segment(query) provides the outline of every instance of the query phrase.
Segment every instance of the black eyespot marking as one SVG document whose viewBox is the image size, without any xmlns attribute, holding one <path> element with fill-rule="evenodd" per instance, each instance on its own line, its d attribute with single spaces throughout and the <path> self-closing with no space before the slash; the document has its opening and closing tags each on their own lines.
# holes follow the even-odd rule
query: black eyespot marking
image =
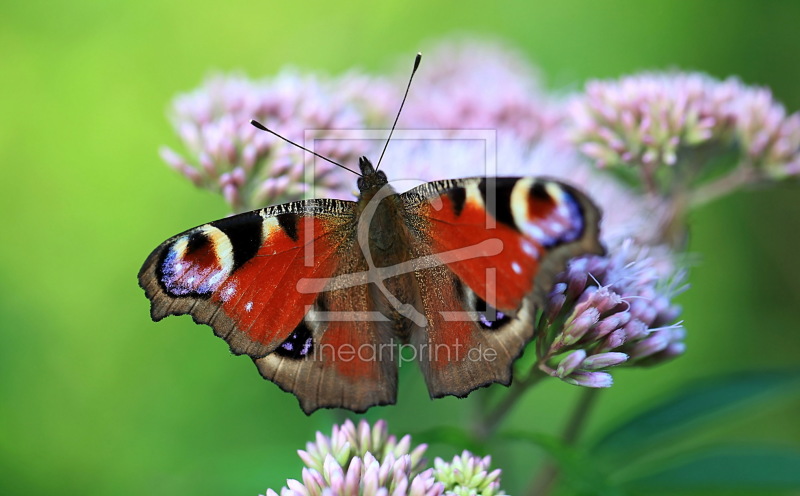
<svg viewBox="0 0 800 496">
<path fill-rule="evenodd" d="M 546 190 L 545 184 L 539 181 L 536 181 L 530 191 L 530 196 L 535 199 L 545 201 L 552 201 L 552 198 Z"/>
<path fill-rule="evenodd" d="M 209 242 L 208 238 L 202 231 L 196 230 L 190 234 L 187 242 L 186 253 L 190 254 L 196 251 L 205 247 Z"/>
<path fill-rule="evenodd" d="M 519 230 L 513 218 L 511 207 L 511 193 L 518 179 L 510 178 L 483 178 L 479 184 L 479 188 L 488 212 L 499 222 L 504 224 L 516 230 Z M 491 202 L 487 198 L 488 188 L 492 188 L 494 194 Z"/>
<path fill-rule="evenodd" d="M 572 227 L 563 233 L 557 243 L 567 243 L 576 241 L 582 236 L 585 228 L 584 216 L 585 216 L 582 205 L 569 190 L 565 190 L 564 203 L 569 211 L 569 216 L 573 221 Z"/>
<path fill-rule="evenodd" d="M 280 226 L 287 235 L 294 241 L 298 241 L 298 232 L 297 227 L 299 219 L 298 215 L 293 213 L 283 213 L 276 216 L 278 222 Z"/>
<path fill-rule="evenodd" d="M 280 356 L 287 358 L 299 360 L 305 358 L 314 352 L 313 339 L 311 331 L 307 326 L 304 320 L 300 323 L 292 333 L 274 352 Z"/>
<path fill-rule="evenodd" d="M 221 230 L 228 238 L 233 249 L 234 263 L 233 270 L 237 269 L 250 259 L 255 256 L 261 245 L 262 228 L 263 218 L 255 211 L 234 216 L 210 223 L 212 226 Z"/>
<path fill-rule="evenodd" d="M 541 235 L 538 240 L 544 248 L 552 248 L 557 246 L 574 242 L 583 236 L 585 225 L 585 214 L 582 206 L 571 188 L 562 186 L 562 190 L 563 196 L 558 205 L 555 199 L 547 192 L 543 185 L 538 192 L 537 187 L 541 183 L 537 183 L 530 191 L 530 198 L 535 200 L 548 202 L 557 207 L 567 222 L 563 224 L 557 232 L 553 232 L 549 235 Z"/>
<path fill-rule="evenodd" d="M 450 199 L 452 203 L 454 212 L 456 217 L 460 215 L 465 205 L 466 199 L 466 189 L 462 187 L 458 187 L 448 190 L 447 195 Z"/>
<path fill-rule="evenodd" d="M 476 304 L 476 311 L 478 314 L 478 323 L 481 328 L 488 330 L 494 330 L 498 329 L 511 321 L 511 317 L 499 310 L 491 306 L 485 301 L 478 297 Z"/>
<path fill-rule="evenodd" d="M 155 269 L 156 278 L 161 289 L 167 294 L 173 297 L 209 298 L 220 278 L 212 279 L 220 270 L 215 263 L 206 266 L 202 262 L 208 262 L 209 255 L 214 256 L 214 248 L 211 241 L 207 235 L 198 229 L 181 238 L 177 238 L 163 248 L 159 256 Z M 186 246 L 185 252 L 180 256 L 175 249 L 175 245 L 185 238 Z"/>
</svg>

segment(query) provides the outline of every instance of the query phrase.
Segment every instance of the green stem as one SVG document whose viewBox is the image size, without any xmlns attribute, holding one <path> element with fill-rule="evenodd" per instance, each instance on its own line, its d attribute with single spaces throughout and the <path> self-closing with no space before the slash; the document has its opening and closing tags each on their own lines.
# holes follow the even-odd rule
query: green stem
<svg viewBox="0 0 800 496">
<path fill-rule="evenodd" d="M 576 407 L 574 412 L 566 426 L 563 435 L 563 439 L 567 444 L 572 445 L 576 442 L 582 432 L 586 421 L 592 409 L 596 402 L 600 389 L 592 388 L 587 388 L 582 394 Z"/>
<path fill-rule="evenodd" d="M 547 376 L 547 375 L 535 366 L 528 376 L 521 380 L 515 381 L 509 389 L 508 393 L 501 399 L 499 403 L 486 414 L 481 423 L 476 429 L 478 437 L 484 440 L 489 438 L 497 429 L 526 391 Z"/>
<path fill-rule="evenodd" d="M 497 388 L 482 388 L 472 393 L 475 397 L 473 403 L 475 406 L 472 415 L 471 421 L 474 428 L 473 430 L 478 433 L 478 437 L 483 440 L 487 440 L 483 435 L 485 428 L 485 420 L 489 415 L 489 406 L 495 395 L 493 394 Z"/>
<path fill-rule="evenodd" d="M 721 197 L 729 194 L 748 184 L 755 182 L 758 178 L 755 170 L 750 164 L 745 162 L 738 165 L 733 171 L 717 180 L 697 188 L 691 195 L 690 208 L 693 209 L 711 202 Z"/>
<path fill-rule="evenodd" d="M 641 179 L 645 187 L 645 191 L 649 194 L 655 197 L 660 195 L 658 185 L 655 179 L 655 164 L 650 164 L 640 163 Z"/>
<path fill-rule="evenodd" d="M 582 394 L 565 427 L 562 437 L 565 445 L 574 445 L 578 439 L 585 425 L 587 419 L 595 403 L 599 391 L 598 389 L 588 388 Z M 559 474 L 559 469 L 558 465 L 549 460 L 533 480 L 528 490 L 527 494 L 531 496 L 545 496 L 551 493 L 554 487 Z"/>
</svg>

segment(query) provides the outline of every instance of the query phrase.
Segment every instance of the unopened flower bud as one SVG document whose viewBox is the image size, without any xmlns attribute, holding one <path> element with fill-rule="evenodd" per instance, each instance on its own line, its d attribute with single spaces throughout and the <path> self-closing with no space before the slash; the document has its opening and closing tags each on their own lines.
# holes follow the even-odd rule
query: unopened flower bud
<svg viewBox="0 0 800 496">
<path fill-rule="evenodd" d="M 563 379 L 564 381 L 574 385 L 593 388 L 607 388 L 612 386 L 613 380 L 611 374 L 604 372 L 586 372 L 578 371 Z"/>
<path fill-rule="evenodd" d="M 585 350 L 580 349 L 573 352 L 563 359 L 556 370 L 556 374 L 560 379 L 573 373 L 576 369 L 580 367 L 587 355 Z"/>
</svg>

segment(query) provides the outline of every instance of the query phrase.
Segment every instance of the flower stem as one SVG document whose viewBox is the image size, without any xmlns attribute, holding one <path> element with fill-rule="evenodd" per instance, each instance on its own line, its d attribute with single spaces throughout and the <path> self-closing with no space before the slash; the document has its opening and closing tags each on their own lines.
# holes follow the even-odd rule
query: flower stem
<svg viewBox="0 0 800 496">
<path fill-rule="evenodd" d="M 564 430 L 563 439 L 566 444 L 573 445 L 581 434 L 586 421 L 592 409 L 596 402 L 600 389 L 592 388 L 586 388 L 582 393 L 578 403 Z"/>
<path fill-rule="evenodd" d="M 587 388 L 582 393 L 576 406 L 565 427 L 562 437 L 565 445 L 574 445 L 581 433 L 588 417 L 595 403 L 598 395 L 599 389 Z M 545 496 L 551 493 L 559 474 L 559 466 L 552 461 L 548 461 L 533 480 L 528 490 L 527 494 L 531 496 Z"/>
<path fill-rule="evenodd" d="M 733 192 L 748 184 L 755 182 L 757 179 L 757 174 L 754 168 L 748 163 L 740 163 L 733 171 L 717 180 L 703 186 L 696 188 L 691 199 L 690 208 L 694 208 L 704 205 Z"/>
<path fill-rule="evenodd" d="M 497 429 L 526 391 L 547 376 L 547 375 L 535 366 L 528 376 L 521 380 L 515 381 L 510 388 L 508 392 L 495 407 L 489 410 L 476 430 L 478 437 L 484 440 L 489 438 Z"/>
</svg>

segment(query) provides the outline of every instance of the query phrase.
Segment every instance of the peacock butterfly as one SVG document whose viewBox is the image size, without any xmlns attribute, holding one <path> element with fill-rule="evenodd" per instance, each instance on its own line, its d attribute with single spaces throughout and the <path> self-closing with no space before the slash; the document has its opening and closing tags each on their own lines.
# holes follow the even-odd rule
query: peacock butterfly
<svg viewBox="0 0 800 496">
<path fill-rule="evenodd" d="M 262 376 L 297 396 L 307 415 L 320 408 L 345 408 L 359 413 L 373 406 L 395 403 L 400 344 L 410 346 L 421 367 L 431 397 L 464 396 L 483 385 L 510 383 L 513 363 L 534 335 L 534 318 L 557 274 L 571 257 L 603 251 L 598 239 L 599 210 L 585 194 L 556 180 L 525 177 L 506 178 L 478 177 L 428 182 L 401 194 L 394 190 L 386 175 L 364 157 L 359 159 L 358 200 L 313 199 L 272 206 L 204 224 L 167 239 L 148 256 L 137 277 L 151 303 L 151 317 L 155 322 L 169 315 L 191 314 L 195 322 L 208 325 L 229 344 L 232 353 L 250 355 Z"/>
</svg>

